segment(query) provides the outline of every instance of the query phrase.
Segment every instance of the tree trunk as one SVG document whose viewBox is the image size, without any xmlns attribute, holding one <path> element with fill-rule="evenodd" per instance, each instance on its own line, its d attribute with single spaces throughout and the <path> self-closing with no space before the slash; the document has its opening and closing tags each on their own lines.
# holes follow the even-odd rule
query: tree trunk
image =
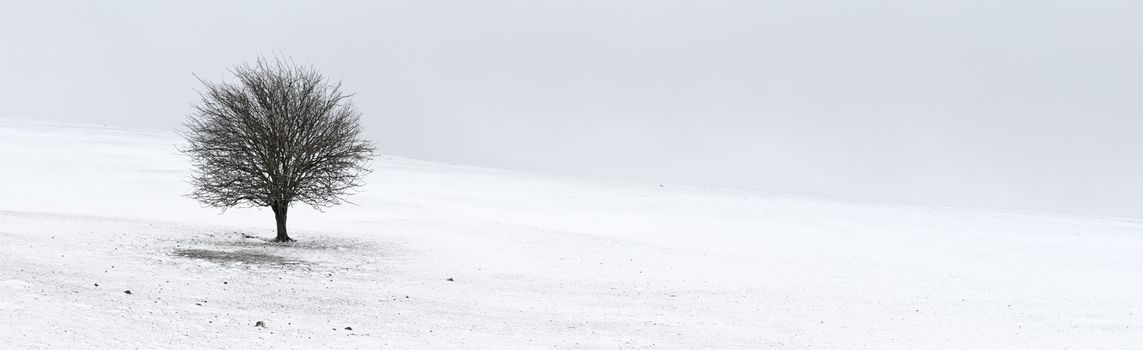
<svg viewBox="0 0 1143 350">
<path fill-rule="evenodd" d="M 273 205 L 272 209 L 275 215 L 277 231 L 277 235 L 274 241 L 277 242 L 289 242 L 294 240 L 288 236 L 286 227 L 287 215 L 287 205 Z"/>
</svg>

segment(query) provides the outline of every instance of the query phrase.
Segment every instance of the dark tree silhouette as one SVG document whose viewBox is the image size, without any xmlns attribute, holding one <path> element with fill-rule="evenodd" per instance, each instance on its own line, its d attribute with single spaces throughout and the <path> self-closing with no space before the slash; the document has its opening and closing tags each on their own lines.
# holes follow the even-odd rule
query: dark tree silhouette
<svg viewBox="0 0 1143 350">
<path fill-rule="evenodd" d="M 237 83 L 213 83 L 200 80 L 205 86 L 199 103 L 194 106 L 183 134 L 189 145 L 182 151 L 190 156 L 194 170 L 191 182 L 195 189 L 189 196 L 206 205 L 225 209 L 237 206 L 270 207 L 275 215 L 277 231 L 276 242 L 292 241 L 286 230 L 287 212 L 292 203 L 301 202 L 318 209 L 346 202 L 345 197 L 362 184 L 362 177 L 371 171 L 366 167 L 373 154 L 373 146 L 361 137 L 360 114 L 354 107 L 349 95 L 340 91 L 340 83 L 331 84 L 315 68 L 298 66 L 280 59 L 260 59 L 254 64 L 241 64 L 231 70 Z"/>
</svg>

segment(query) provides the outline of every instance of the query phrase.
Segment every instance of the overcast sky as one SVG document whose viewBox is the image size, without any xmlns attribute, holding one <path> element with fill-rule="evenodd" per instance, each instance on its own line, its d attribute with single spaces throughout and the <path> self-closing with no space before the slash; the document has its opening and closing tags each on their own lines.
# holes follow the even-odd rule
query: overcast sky
<svg viewBox="0 0 1143 350">
<path fill-rule="evenodd" d="M 1137 0 L 777 1 L 457 1 L 315 1 L 77 2 L 27 1 L 5 3 L 0 10 L 0 116 L 69 121 L 169 130 L 182 124 L 199 85 L 192 73 L 209 80 L 226 80 L 226 68 L 258 56 L 280 54 L 317 67 L 355 93 L 369 137 L 387 154 L 447 162 L 590 177 L 801 193 L 837 194 L 873 199 L 1143 217 L 1143 2 Z"/>
</svg>

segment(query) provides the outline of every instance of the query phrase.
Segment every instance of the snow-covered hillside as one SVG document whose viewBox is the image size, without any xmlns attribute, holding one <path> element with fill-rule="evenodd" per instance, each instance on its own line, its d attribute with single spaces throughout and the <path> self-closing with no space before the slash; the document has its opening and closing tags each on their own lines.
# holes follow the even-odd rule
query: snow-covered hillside
<svg viewBox="0 0 1143 350">
<path fill-rule="evenodd" d="M 175 149 L 180 139 L 172 133 L 8 120 L 0 120 L 0 342 L 2 348 L 450 348 L 977 349 L 1129 349 L 1143 347 L 1143 223 L 1136 220 L 894 206 L 674 186 L 599 183 L 385 157 L 378 158 L 364 191 L 351 199 L 357 205 L 332 208 L 321 214 L 301 206 L 291 211 L 290 226 L 297 244 L 272 245 L 273 219 L 269 210 L 239 209 L 221 215 L 186 198 L 188 163 Z"/>
</svg>

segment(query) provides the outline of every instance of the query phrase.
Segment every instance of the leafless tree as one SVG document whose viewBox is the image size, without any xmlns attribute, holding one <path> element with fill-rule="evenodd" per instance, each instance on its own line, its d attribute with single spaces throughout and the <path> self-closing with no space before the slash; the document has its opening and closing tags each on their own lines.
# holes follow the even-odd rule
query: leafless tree
<svg viewBox="0 0 1143 350">
<path fill-rule="evenodd" d="M 343 203 L 348 195 L 362 184 L 362 176 L 370 172 L 367 166 L 373 155 L 373 146 L 361 136 L 360 115 L 350 100 L 351 95 L 341 92 L 340 83 L 331 84 L 315 68 L 300 66 L 280 59 L 260 59 L 254 64 L 241 64 L 231 70 L 237 81 L 233 83 L 213 83 L 200 80 L 206 87 L 199 91 L 202 100 L 195 105 L 183 133 L 189 145 L 182 151 L 191 158 L 194 171 L 191 182 L 195 189 L 189 196 L 206 205 L 223 209 L 237 206 L 270 207 L 275 215 L 277 231 L 276 242 L 292 241 L 286 230 L 287 212 L 292 203 L 301 202 L 318 209 Z"/>
</svg>

